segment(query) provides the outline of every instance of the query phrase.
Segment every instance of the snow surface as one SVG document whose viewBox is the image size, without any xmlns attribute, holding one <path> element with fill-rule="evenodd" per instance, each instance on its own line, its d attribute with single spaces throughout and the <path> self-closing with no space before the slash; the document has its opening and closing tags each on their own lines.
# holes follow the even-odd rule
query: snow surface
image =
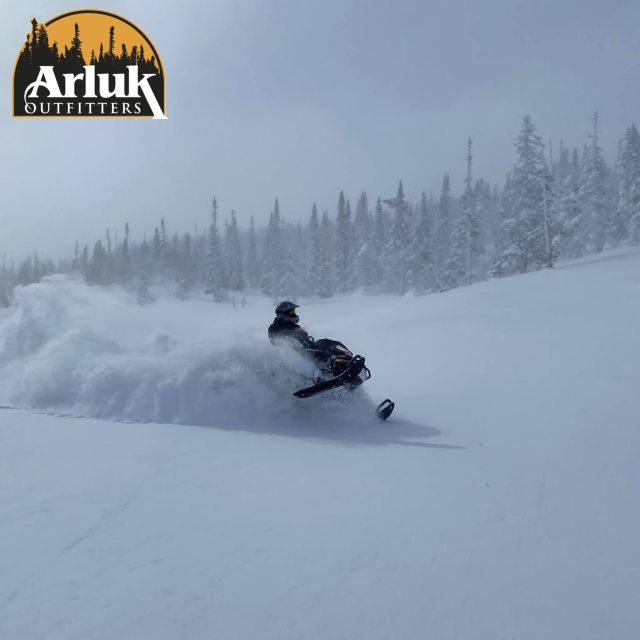
<svg viewBox="0 0 640 640">
<path fill-rule="evenodd" d="M 491 638 L 632 639 L 640 633 L 640 517 L 638 509 L 640 434 L 640 251 L 628 249 L 530 274 L 418 298 L 355 296 L 305 304 L 301 322 L 315 337 L 336 337 L 366 357 L 374 375 L 353 403 L 295 400 L 288 393 L 307 365 L 288 350 L 271 348 L 264 337 L 272 310 L 268 301 L 249 297 L 246 307 L 167 299 L 142 307 L 121 290 L 99 290 L 59 276 L 19 290 L 15 306 L 0 314 L 0 402 L 10 408 L 0 410 L 0 639 L 338 639 Z M 372 417 L 372 406 L 389 395 L 399 403 L 393 420 L 382 424 Z"/>
</svg>

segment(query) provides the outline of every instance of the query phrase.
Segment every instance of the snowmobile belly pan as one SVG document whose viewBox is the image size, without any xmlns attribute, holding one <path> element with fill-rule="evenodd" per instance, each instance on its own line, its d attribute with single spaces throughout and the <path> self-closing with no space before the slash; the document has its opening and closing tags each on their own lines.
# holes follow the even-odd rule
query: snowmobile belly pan
<svg viewBox="0 0 640 640">
<path fill-rule="evenodd" d="M 355 356 L 347 369 L 335 377 L 296 391 L 293 395 L 299 398 L 304 398 L 311 397 L 329 390 L 344 386 L 351 388 L 355 388 L 371 377 L 370 371 L 365 365 L 365 359 L 360 356 Z"/>
</svg>

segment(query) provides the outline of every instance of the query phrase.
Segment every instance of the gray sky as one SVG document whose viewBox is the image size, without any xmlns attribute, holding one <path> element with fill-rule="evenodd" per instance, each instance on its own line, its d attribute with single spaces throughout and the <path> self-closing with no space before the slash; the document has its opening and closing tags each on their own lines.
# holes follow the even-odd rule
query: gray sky
<svg viewBox="0 0 640 640">
<path fill-rule="evenodd" d="M 455 192 L 459 192 L 468 135 L 475 141 L 475 174 L 501 184 L 513 161 L 513 142 L 522 116 L 530 112 L 542 137 L 581 146 L 590 130 L 592 111 L 600 111 L 602 141 L 609 161 L 614 158 L 618 138 L 632 121 L 640 121 L 640 1 L 532 0 L 365 1 L 361 0 L 223 0 L 171 3 L 113 0 L 103 7 L 128 18 L 147 32 L 161 54 L 167 76 L 168 121 L 92 119 L 11 119 L 11 71 L 33 14 L 42 22 L 77 5 L 33 0 L 28 7 L 16 3 L 4 9 L 0 29 L 1 90 L 0 205 L 0 253 L 15 258 L 34 250 L 57 256 L 71 252 L 75 240 L 90 242 L 107 227 L 122 227 L 128 220 L 137 239 L 164 215 L 170 230 L 184 231 L 207 223 L 212 195 L 217 196 L 224 214 L 234 207 L 244 225 L 252 214 L 263 224 L 277 194 L 287 219 L 307 219 L 313 199 L 333 213 L 341 187 L 354 200 L 363 188 L 371 197 L 392 195 L 400 178 L 413 199 L 423 190 L 437 194 L 444 171 L 450 172 Z"/>
</svg>

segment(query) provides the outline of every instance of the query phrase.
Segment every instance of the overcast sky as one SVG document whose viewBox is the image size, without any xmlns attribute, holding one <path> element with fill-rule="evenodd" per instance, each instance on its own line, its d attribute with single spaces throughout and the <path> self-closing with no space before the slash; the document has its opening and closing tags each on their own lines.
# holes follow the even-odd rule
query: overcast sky
<svg viewBox="0 0 640 640">
<path fill-rule="evenodd" d="M 614 159 L 617 141 L 631 121 L 640 124 L 640 2 L 636 0 L 489 0 L 371 0 L 234 0 L 170 3 L 113 0 L 101 7 L 131 19 L 149 35 L 162 57 L 167 75 L 168 120 L 68 119 L 11 119 L 11 72 L 33 14 L 42 22 L 77 5 L 33 0 L 27 5 L 15 3 L 4 8 L 0 29 L 1 90 L 0 193 L 0 253 L 15 258 L 35 250 L 56 256 L 71 252 L 75 241 L 91 242 L 108 227 L 121 227 L 128 221 L 136 239 L 165 216 L 169 230 L 184 231 L 207 224 L 211 198 L 216 195 L 224 214 L 235 207 L 242 225 L 253 215 L 263 224 L 277 194 L 284 216 L 292 220 L 307 219 L 313 200 L 333 213 L 341 187 L 354 200 L 362 189 L 372 197 L 392 195 L 400 178 L 413 199 L 423 190 L 437 194 L 444 171 L 451 173 L 454 190 L 459 192 L 468 135 L 474 139 L 476 176 L 501 184 L 513 161 L 513 141 L 523 115 L 530 112 L 542 137 L 581 146 L 589 132 L 593 110 L 600 111 L 602 141 L 609 161 Z"/>
</svg>

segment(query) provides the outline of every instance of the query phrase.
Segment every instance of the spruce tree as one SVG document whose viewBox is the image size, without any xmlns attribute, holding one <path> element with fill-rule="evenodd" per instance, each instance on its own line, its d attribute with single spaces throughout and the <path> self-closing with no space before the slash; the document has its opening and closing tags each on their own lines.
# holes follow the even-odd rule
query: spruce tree
<svg viewBox="0 0 640 640">
<path fill-rule="evenodd" d="M 318 296 L 325 298 L 329 297 L 335 293 L 335 283 L 333 271 L 332 251 L 333 245 L 333 236 L 331 222 L 329 218 L 328 212 L 324 211 L 322 217 L 320 235 L 321 245 L 319 262 L 318 263 Z"/>
<path fill-rule="evenodd" d="M 383 284 L 384 266 L 384 255 L 387 244 L 387 219 L 383 208 L 381 199 L 377 198 L 372 233 L 369 243 L 370 251 L 369 262 L 370 260 L 370 280 L 367 284 L 371 287 L 381 289 Z"/>
<path fill-rule="evenodd" d="M 82 44 L 80 38 L 79 24 L 75 23 L 74 28 L 74 36 L 71 43 L 71 48 L 68 50 L 66 63 L 67 62 L 76 67 L 81 67 L 85 64 L 82 49 Z"/>
<path fill-rule="evenodd" d="M 109 61 L 113 62 L 114 57 L 115 37 L 114 32 L 115 34 L 115 27 L 111 26 L 109 30 L 109 47 L 108 51 Z"/>
<path fill-rule="evenodd" d="M 369 242 L 371 234 L 371 217 L 369 211 L 367 194 L 363 191 L 357 201 L 355 218 L 353 228 L 353 257 L 352 266 L 354 274 L 352 281 L 352 288 L 369 286 L 370 281 L 370 264 L 371 252 L 369 246 Z"/>
<path fill-rule="evenodd" d="M 278 299 L 281 295 L 284 283 L 285 269 L 285 249 L 283 237 L 282 221 L 278 198 L 276 198 L 273 209 L 271 213 L 267 229 L 263 264 L 262 285 L 263 292 L 274 300 Z"/>
<path fill-rule="evenodd" d="M 559 159 L 556 165 L 554 176 L 555 184 L 562 185 L 567 179 L 571 170 L 570 155 L 569 150 L 562 139 L 560 143 Z"/>
<path fill-rule="evenodd" d="M 353 237 L 350 202 L 346 201 L 342 190 L 339 196 L 335 233 L 335 271 L 337 282 L 338 291 L 348 291 L 352 289 L 353 273 L 353 265 L 352 261 L 353 245 Z"/>
<path fill-rule="evenodd" d="M 570 162 L 567 158 L 567 169 L 558 175 L 564 175 L 563 181 L 559 186 L 559 219 L 564 231 L 559 241 L 561 254 L 567 257 L 580 257 L 587 251 L 584 242 L 584 235 L 581 231 L 584 224 L 584 215 L 580 195 L 580 180 L 581 168 L 577 149 L 573 148 Z M 569 151 L 567 150 L 566 154 L 569 159 Z"/>
<path fill-rule="evenodd" d="M 152 256 L 156 267 L 161 264 L 162 256 L 162 245 L 160 233 L 159 229 L 156 227 L 154 231 L 152 243 Z"/>
<path fill-rule="evenodd" d="M 245 289 L 245 281 L 240 240 L 236 215 L 234 209 L 231 212 L 231 221 L 226 231 L 225 240 L 227 259 L 227 270 L 228 286 L 231 290 L 238 291 Z"/>
<path fill-rule="evenodd" d="M 494 238 L 498 223 L 498 211 L 499 196 L 496 188 L 492 188 L 488 182 L 481 178 L 476 181 L 474 189 L 474 195 L 476 211 L 480 225 L 483 242 L 484 253 L 492 255 L 495 253 L 494 248 Z M 486 265 L 485 263 L 482 275 L 486 277 Z"/>
<path fill-rule="evenodd" d="M 611 231 L 611 239 L 616 243 L 628 238 L 636 241 L 640 241 L 640 135 L 635 125 L 631 125 L 626 131 L 622 144 L 618 166 L 618 200 Z"/>
<path fill-rule="evenodd" d="M 357 202 L 354 225 L 355 245 L 356 251 L 365 244 L 368 240 L 370 232 L 370 219 L 367 194 L 363 190 Z"/>
<path fill-rule="evenodd" d="M 178 263 L 179 269 L 178 292 L 178 296 L 182 298 L 186 297 L 193 286 L 195 281 L 195 270 L 192 247 L 191 236 L 188 232 L 184 235 L 182 248 L 179 254 L 179 259 Z"/>
<path fill-rule="evenodd" d="M 258 286 L 258 282 L 259 278 L 258 273 L 258 264 L 257 245 L 254 221 L 253 215 L 251 217 L 247 253 L 247 278 L 249 286 L 254 287 Z"/>
<path fill-rule="evenodd" d="M 385 251 L 384 264 L 384 275 L 385 285 L 393 292 L 403 296 L 407 291 L 409 286 L 411 239 L 408 218 L 409 207 L 405 197 L 402 181 L 400 180 L 396 195 L 393 199 L 385 200 L 385 204 L 394 210 L 393 221 Z"/>
<path fill-rule="evenodd" d="M 425 293 L 439 289 L 433 262 L 433 245 L 431 212 L 427 204 L 426 195 L 423 191 L 419 208 L 419 219 L 413 237 L 410 260 L 411 264 L 410 270 L 411 286 L 417 293 Z"/>
<path fill-rule="evenodd" d="M 209 230 L 208 259 L 208 267 L 206 289 L 206 293 L 212 295 L 215 301 L 220 301 L 224 298 L 222 284 L 223 268 L 223 264 L 218 227 L 218 206 L 215 196 L 212 203 L 212 209 Z"/>
<path fill-rule="evenodd" d="M 450 250 L 453 213 L 449 174 L 444 174 L 434 228 L 434 253 L 435 263 L 439 271 L 442 272 Z"/>
<path fill-rule="evenodd" d="M 583 235 L 586 252 L 599 252 L 603 250 L 605 244 L 609 222 L 609 198 L 607 180 L 607 168 L 599 145 L 598 128 L 598 116 L 597 111 L 593 117 L 593 133 L 591 137 L 591 144 L 588 146 L 581 181 L 580 195 L 581 207 L 584 213 L 584 227 L 578 232 Z"/>
<path fill-rule="evenodd" d="M 299 227 L 293 229 L 287 224 L 284 230 L 284 243 L 283 268 L 281 280 L 279 286 L 278 299 L 288 299 L 296 302 L 301 290 L 303 277 L 301 259 L 301 253 L 297 250 L 301 242 L 300 231 Z M 294 236 L 297 241 L 291 241 Z"/>
<path fill-rule="evenodd" d="M 472 185 L 472 141 L 469 137 L 466 164 L 465 189 L 462 199 L 461 215 L 456 219 L 453 231 L 450 251 L 447 261 L 445 272 L 445 282 L 450 288 L 464 284 L 470 284 L 483 274 L 482 261 L 484 249 L 480 223 L 476 206 L 476 200 Z"/>
<path fill-rule="evenodd" d="M 321 295 L 321 291 L 323 290 L 322 281 L 321 265 L 323 261 L 323 246 L 320 225 L 316 203 L 313 202 L 309 225 L 310 243 L 310 252 L 307 276 L 308 290 L 311 295 Z"/>
<path fill-rule="evenodd" d="M 542 139 L 537 134 L 531 117 L 527 115 L 523 118 L 521 131 L 516 141 L 517 160 L 509 182 L 509 211 L 505 211 L 500 230 L 502 249 L 494 259 L 491 270 L 492 275 L 509 275 L 515 273 L 525 273 L 531 269 L 552 265 L 554 257 L 554 243 L 557 230 L 552 218 L 552 208 L 551 175 L 547 166 Z"/>
</svg>

